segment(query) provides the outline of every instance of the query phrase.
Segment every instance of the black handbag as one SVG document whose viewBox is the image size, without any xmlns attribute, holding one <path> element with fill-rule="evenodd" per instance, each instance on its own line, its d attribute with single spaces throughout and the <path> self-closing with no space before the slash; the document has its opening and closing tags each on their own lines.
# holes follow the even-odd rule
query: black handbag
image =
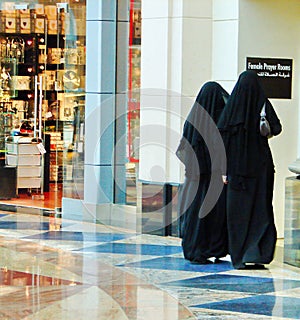
<svg viewBox="0 0 300 320">
<path fill-rule="evenodd" d="M 265 104 L 265 102 L 261 110 L 260 117 L 260 122 L 259 126 L 260 132 L 261 135 L 268 138 L 272 137 L 272 135 L 270 125 L 266 117 Z"/>
</svg>

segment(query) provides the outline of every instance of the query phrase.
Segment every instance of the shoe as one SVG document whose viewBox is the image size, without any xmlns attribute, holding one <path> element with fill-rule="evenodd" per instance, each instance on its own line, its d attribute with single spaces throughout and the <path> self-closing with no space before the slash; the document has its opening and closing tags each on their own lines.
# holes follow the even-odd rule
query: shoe
<svg viewBox="0 0 300 320">
<path fill-rule="evenodd" d="M 207 259 L 195 259 L 189 262 L 192 264 L 196 264 L 201 265 L 212 264 L 213 262 Z"/>
<path fill-rule="evenodd" d="M 264 270 L 267 268 L 262 264 L 258 264 L 254 263 L 256 264 L 248 264 L 243 266 L 237 269 L 244 270 Z"/>
<path fill-rule="evenodd" d="M 221 258 L 215 258 L 214 263 L 216 264 L 225 262 L 226 261 L 219 259 Z"/>
</svg>

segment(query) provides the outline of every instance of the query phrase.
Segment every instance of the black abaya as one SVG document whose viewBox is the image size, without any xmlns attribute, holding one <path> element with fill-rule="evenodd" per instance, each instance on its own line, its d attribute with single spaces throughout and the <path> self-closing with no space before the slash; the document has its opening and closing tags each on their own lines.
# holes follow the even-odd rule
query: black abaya
<svg viewBox="0 0 300 320">
<path fill-rule="evenodd" d="M 215 130 L 217 131 L 215 123 L 218 119 L 228 98 L 228 94 L 217 82 L 208 82 L 202 87 L 190 112 L 185 123 L 182 138 L 176 154 L 185 166 L 185 179 L 184 184 L 180 186 L 179 193 L 179 213 L 181 217 L 180 232 L 184 257 L 193 262 L 206 263 L 208 258 L 213 257 L 220 258 L 228 255 L 228 246 L 226 222 L 225 203 L 225 190 L 222 191 L 219 199 L 210 212 L 203 217 L 201 216 L 200 211 L 210 184 L 215 181 L 222 184 L 221 177 L 221 172 L 220 168 L 216 168 L 212 169 L 212 163 L 209 151 L 206 143 L 211 137 L 213 129 L 209 126 L 208 122 L 212 122 Z M 208 121 L 205 115 L 210 116 Z M 196 128 L 200 128 L 201 134 Z"/>
<path fill-rule="evenodd" d="M 227 207 L 227 220 L 229 243 L 229 250 L 233 266 L 239 270 L 247 267 L 246 263 L 269 264 L 273 259 L 276 241 L 276 230 L 272 203 L 274 175 L 274 165 L 271 152 L 268 143 L 268 139 L 260 134 L 259 127 L 260 112 L 263 105 L 266 101 L 266 111 L 273 135 L 278 135 L 281 131 L 281 124 L 270 102 L 265 96 L 257 75 L 250 71 L 245 71 L 240 76 L 225 107 L 218 123 L 219 129 L 223 137 L 227 155 L 227 173 L 228 179 L 226 203 Z"/>
</svg>

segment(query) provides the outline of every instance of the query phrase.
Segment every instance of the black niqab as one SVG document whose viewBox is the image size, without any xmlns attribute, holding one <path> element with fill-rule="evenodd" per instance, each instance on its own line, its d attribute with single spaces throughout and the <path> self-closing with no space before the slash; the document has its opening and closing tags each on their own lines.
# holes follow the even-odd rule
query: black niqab
<svg viewBox="0 0 300 320">
<path fill-rule="evenodd" d="M 211 160 L 206 143 L 210 143 L 212 144 L 214 132 L 217 129 L 215 124 L 218 120 L 223 109 L 228 99 L 229 95 L 222 87 L 221 85 L 213 81 L 211 81 L 204 84 L 198 94 L 194 104 L 190 112 L 187 117 L 183 130 L 183 135 L 180 144 L 176 153 L 178 157 L 186 166 L 186 175 L 197 176 L 201 174 L 206 174 L 211 172 Z M 198 165 L 192 164 L 191 161 L 193 161 L 189 151 L 191 147 L 197 156 Z M 204 108 L 206 112 L 202 112 Z"/>
<path fill-rule="evenodd" d="M 235 163 L 231 170 L 232 174 L 243 176 L 254 176 L 261 165 L 265 162 L 265 157 L 261 154 L 265 152 L 269 153 L 268 148 L 266 148 L 267 140 L 259 134 L 260 111 L 266 102 L 266 108 L 267 118 L 272 128 L 272 134 L 277 136 L 281 131 L 281 126 L 276 114 L 270 102 L 266 97 L 263 89 L 255 72 L 251 71 L 243 71 L 240 75 L 223 112 L 218 122 L 218 127 L 221 133 L 225 132 L 239 135 L 239 148 L 235 151 L 239 151 L 235 155 Z M 224 139 L 225 147 L 228 148 L 228 137 L 224 134 Z"/>
</svg>

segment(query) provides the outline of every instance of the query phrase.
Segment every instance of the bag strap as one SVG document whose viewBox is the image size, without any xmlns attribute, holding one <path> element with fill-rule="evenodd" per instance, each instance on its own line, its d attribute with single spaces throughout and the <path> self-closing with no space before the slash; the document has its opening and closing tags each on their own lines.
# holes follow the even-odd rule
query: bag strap
<svg viewBox="0 0 300 320">
<path fill-rule="evenodd" d="M 266 116 L 265 105 L 267 103 L 264 103 L 262 108 L 260 114 L 261 117 L 265 117 Z"/>
</svg>

